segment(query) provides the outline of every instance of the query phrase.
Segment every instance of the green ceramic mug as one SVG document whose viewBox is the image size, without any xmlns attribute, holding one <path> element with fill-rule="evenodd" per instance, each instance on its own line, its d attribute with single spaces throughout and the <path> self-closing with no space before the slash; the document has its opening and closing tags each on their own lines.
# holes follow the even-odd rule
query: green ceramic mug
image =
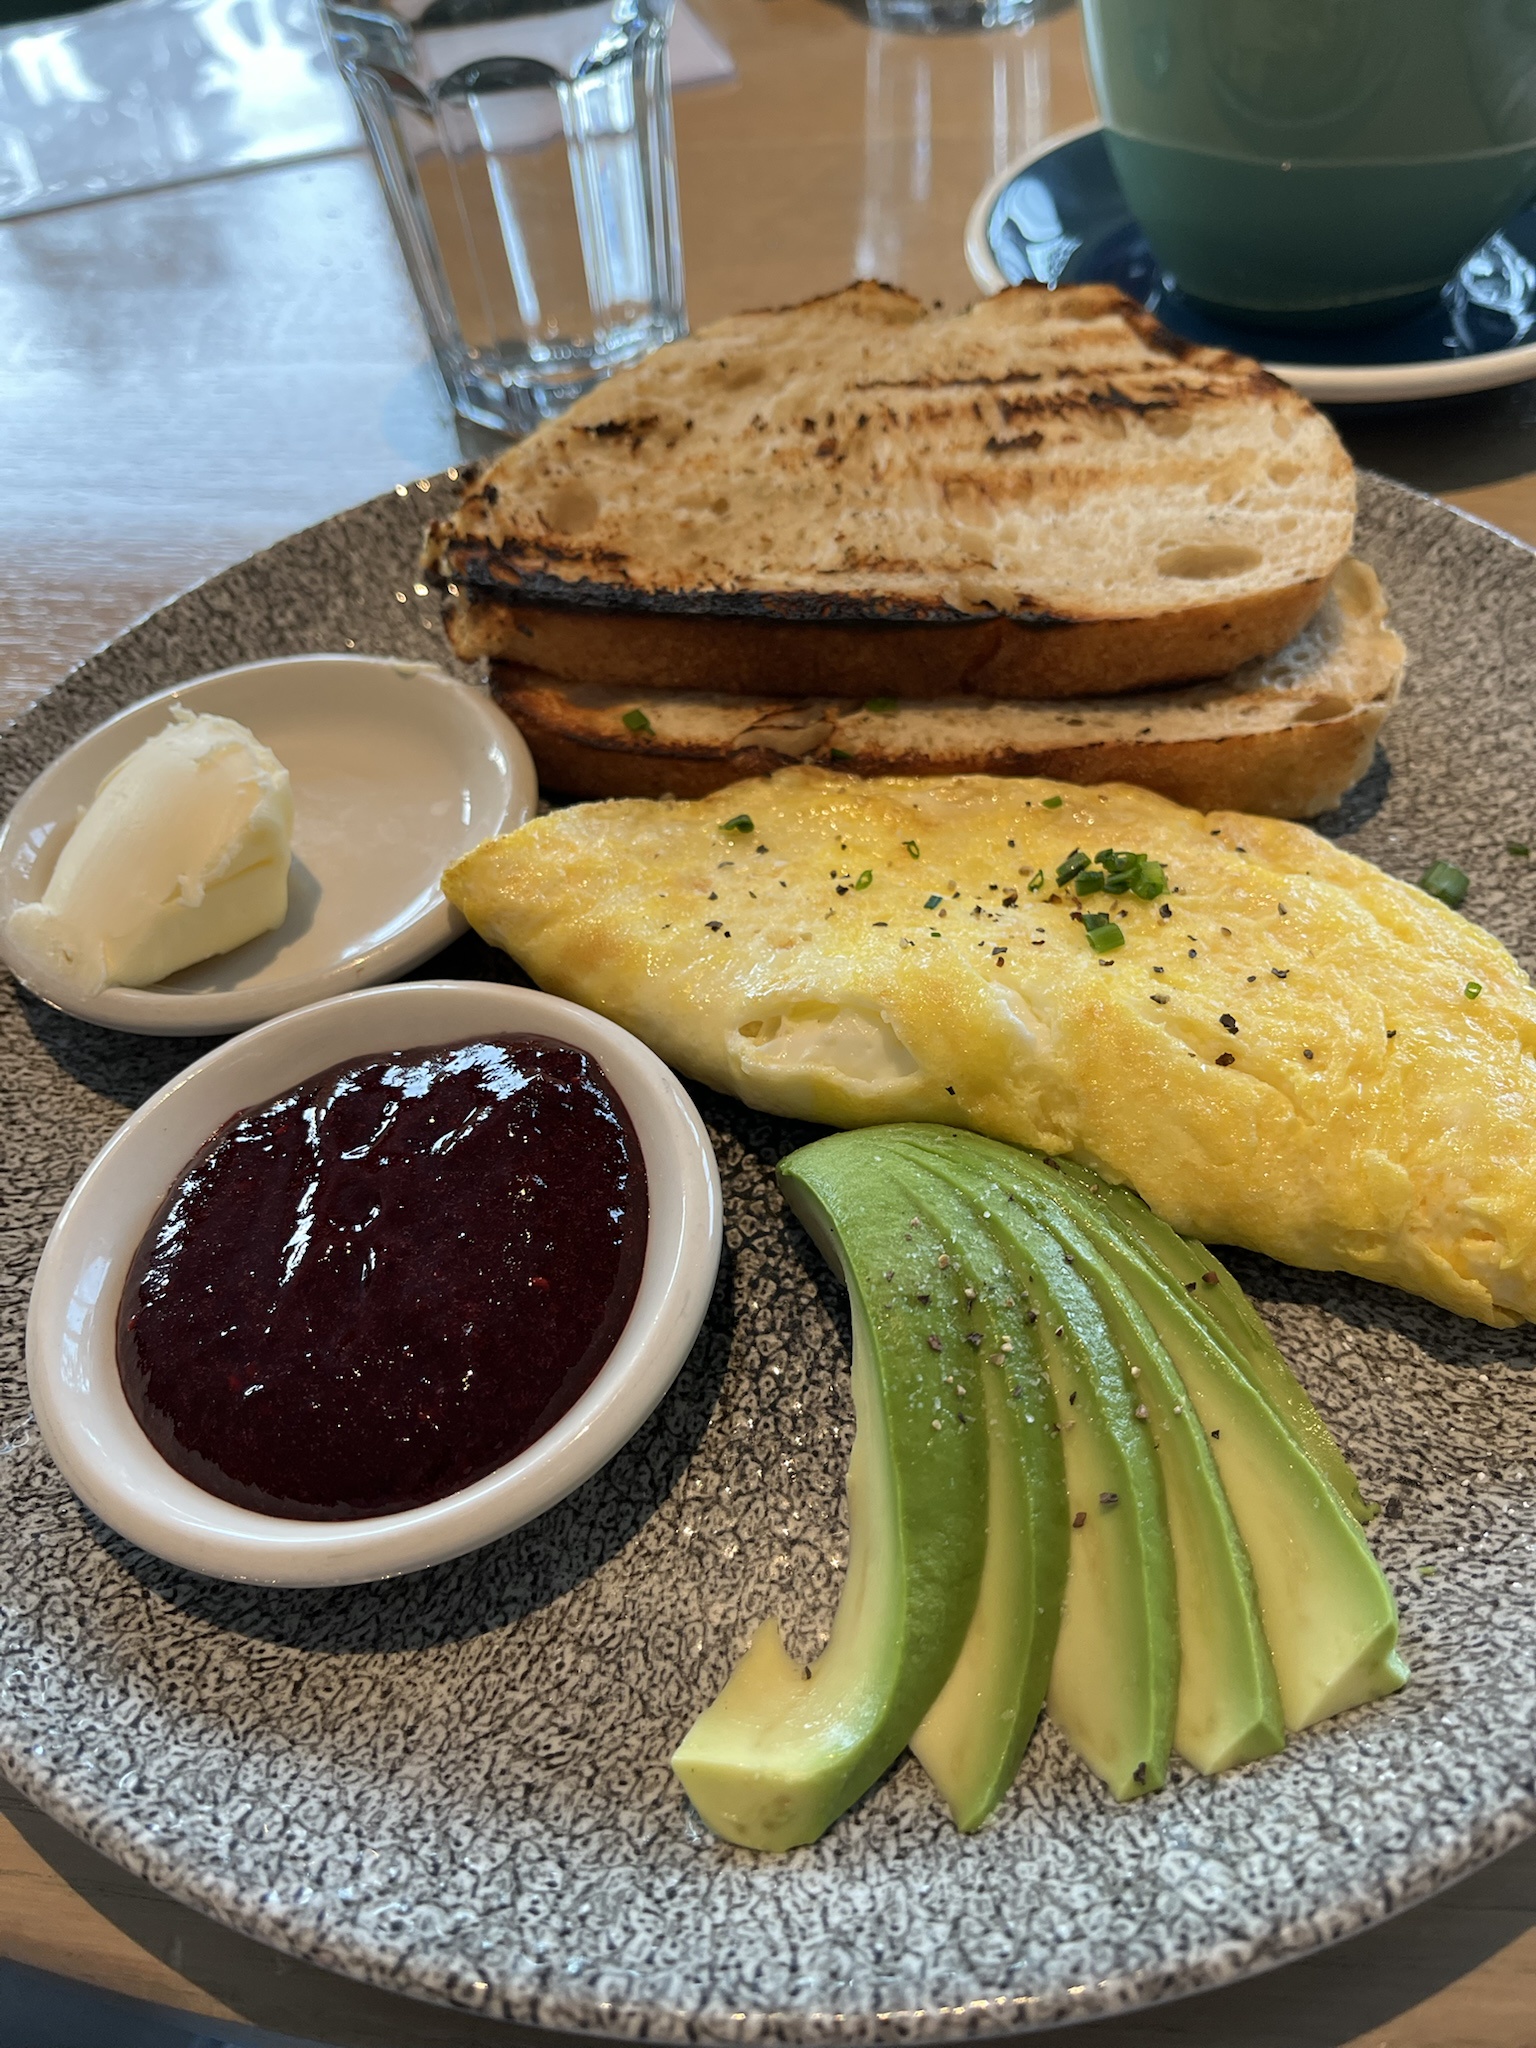
<svg viewBox="0 0 1536 2048">
<path fill-rule="evenodd" d="M 1082 0 L 1090 66 L 1115 172 L 1157 258 L 1187 295 L 1227 314 L 1275 324 L 1315 326 L 1392 318 L 1430 300 L 1475 248 L 1536 193 L 1536 0 Z"/>
</svg>

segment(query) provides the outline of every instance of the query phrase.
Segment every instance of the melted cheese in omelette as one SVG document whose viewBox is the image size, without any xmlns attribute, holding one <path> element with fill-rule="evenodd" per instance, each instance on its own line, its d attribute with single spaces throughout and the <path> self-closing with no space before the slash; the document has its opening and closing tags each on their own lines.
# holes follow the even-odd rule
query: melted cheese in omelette
<svg viewBox="0 0 1536 2048">
<path fill-rule="evenodd" d="M 861 781 L 796 767 L 697 802 L 615 801 L 556 811 L 470 853 L 444 877 L 449 898 L 544 987 L 599 1011 L 635 1032 L 678 1069 L 761 1108 L 839 1126 L 928 1118 L 1073 1158 L 1137 1189 L 1176 1229 L 1204 1240 L 1245 1245 L 1299 1266 L 1360 1273 L 1496 1325 L 1536 1315 L 1536 994 L 1504 947 L 1456 913 L 1297 825 L 1233 813 L 1197 814 L 1137 788 L 978 777 Z M 1170 893 L 1154 903 L 1099 894 L 1082 902 L 1053 878 L 1068 854 L 1111 846 L 1162 861 Z M 1109 910 L 1125 934 L 1119 951 L 1095 954 L 1074 911 Z"/>
</svg>

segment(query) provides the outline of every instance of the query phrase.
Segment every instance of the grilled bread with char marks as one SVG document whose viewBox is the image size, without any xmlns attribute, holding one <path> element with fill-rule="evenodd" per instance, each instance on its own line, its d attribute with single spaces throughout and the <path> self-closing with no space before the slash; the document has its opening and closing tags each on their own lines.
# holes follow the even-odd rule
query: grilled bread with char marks
<svg viewBox="0 0 1536 2048">
<path fill-rule="evenodd" d="M 491 664 L 492 692 L 524 734 L 546 788 L 581 797 L 697 797 L 798 760 L 863 776 L 972 773 L 1056 777 L 1075 782 L 1130 781 L 1198 809 L 1224 804 L 1265 815 L 1305 818 L 1330 810 L 1368 767 L 1377 735 L 1398 693 L 1406 658 L 1373 571 L 1352 557 L 1341 566 L 1324 606 L 1288 647 L 1217 681 L 1105 699 L 1011 700 L 859 700 L 673 691 L 626 692 L 607 685 L 568 684 L 510 663 Z"/>
<path fill-rule="evenodd" d="M 863 283 L 800 307 L 730 317 L 620 373 L 498 459 L 429 537 L 426 564 L 447 588 L 446 629 L 460 656 L 511 659 L 572 681 L 635 688 L 901 696 L 1079 697 L 1221 675 L 1290 641 L 1316 610 L 1353 534 L 1354 472 L 1329 422 L 1251 360 L 1177 339 L 1112 287 L 1016 287 L 959 315 L 941 315 L 891 287 Z"/>
</svg>

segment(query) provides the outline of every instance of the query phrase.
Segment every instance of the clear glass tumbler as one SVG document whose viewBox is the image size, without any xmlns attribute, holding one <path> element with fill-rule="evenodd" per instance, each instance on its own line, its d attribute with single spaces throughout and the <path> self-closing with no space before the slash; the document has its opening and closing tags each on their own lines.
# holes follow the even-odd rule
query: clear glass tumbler
<svg viewBox="0 0 1536 2048">
<path fill-rule="evenodd" d="M 673 0 L 599 0 L 599 4 L 561 4 L 561 0 L 432 0 L 423 8 L 327 0 L 324 9 L 337 58 L 355 98 L 439 364 L 457 410 L 484 425 L 518 434 L 555 415 L 604 376 L 687 331 L 666 39 Z"/>
</svg>

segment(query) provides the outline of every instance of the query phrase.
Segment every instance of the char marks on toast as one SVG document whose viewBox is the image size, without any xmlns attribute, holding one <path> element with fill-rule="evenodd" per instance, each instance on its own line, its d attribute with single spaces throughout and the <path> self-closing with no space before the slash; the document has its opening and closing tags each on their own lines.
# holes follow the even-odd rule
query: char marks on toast
<svg viewBox="0 0 1536 2048">
<path fill-rule="evenodd" d="M 929 633 L 949 633 L 945 687 L 1006 695 L 1102 692 L 1218 673 L 1285 644 L 1315 610 L 1353 531 L 1353 471 L 1328 421 L 1251 360 L 1178 340 L 1110 287 L 1016 288 L 959 315 L 943 315 L 888 287 L 862 284 L 805 306 L 725 319 L 619 374 L 500 458 L 428 540 L 428 567 L 450 590 L 446 623 L 460 654 L 525 658 L 575 681 L 641 680 L 615 671 L 616 626 L 649 623 L 653 661 L 681 649 L 677 687 L 828 689 L 838 649 L 809 651 L 801 683 L 763 673 L 783 660 L 761 629 L 813 626 L 896 632 L 894 694 L 932 688 Z M 517 645 L 559 617 L 540 649 Z"/>
</svg>

